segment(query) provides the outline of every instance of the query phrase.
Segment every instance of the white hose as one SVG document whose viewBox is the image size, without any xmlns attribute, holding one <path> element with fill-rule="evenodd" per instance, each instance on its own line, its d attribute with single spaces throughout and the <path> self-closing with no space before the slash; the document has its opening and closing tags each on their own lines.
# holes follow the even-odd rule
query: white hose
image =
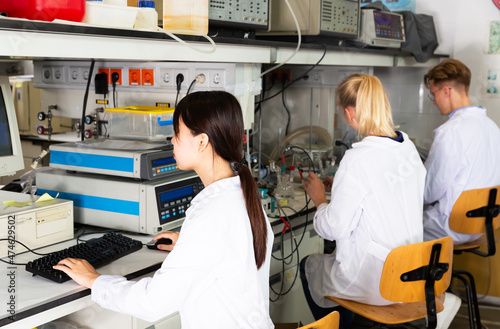
<svg viewBox="0 0 500 329">
<path fill-rule="evenodd" d="M 290 12 L 295 23 L 297 29 L 298 41 L 297 46 L 293 53 L 285 60 L 279 64 L 267 70 L 259 75 L 255 80 L 257 80 L 262 77 L 266 74 L 276 69 L 289 62 L 296 54 L 300 48 L 301 44 L 301 33 L 299 24 L 295 14 L 288 0 L 284 0 Z"/>
<path fill-rule="evenodd" d="M 208 54 L 214 53 L 216 50 L 216 45 L 212 38 L 205 34 L 192 31 L 179 30 L 169 31 L 159 28 L 158 28 L 157 32 L 162 32 L 166 34 L 171 37 L 171 38 L 188 47 L 196 51 Z M 186 42 L 173 34 L 173 33 L 194 35 L 203 37 L 211 43 L 212 47 L 211 49 L 204 49 L 196 47 Z"/>
</svg>

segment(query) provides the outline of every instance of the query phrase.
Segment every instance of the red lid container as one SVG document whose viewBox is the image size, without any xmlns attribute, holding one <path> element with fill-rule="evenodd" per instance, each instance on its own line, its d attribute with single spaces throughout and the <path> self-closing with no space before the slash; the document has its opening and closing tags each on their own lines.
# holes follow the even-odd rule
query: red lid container
<svg viewBox="0 0 500 329">
<path fill-rule="evenodd" d="M 25 18 L 35 20 L 51 21 L 57 19 L 81 22 L 85 14 L 85 10 L 86 0 L 6 0 L 8 1 L 0 0 L 0 12 L 5 12 L 10 17 Z"/>
</svg>

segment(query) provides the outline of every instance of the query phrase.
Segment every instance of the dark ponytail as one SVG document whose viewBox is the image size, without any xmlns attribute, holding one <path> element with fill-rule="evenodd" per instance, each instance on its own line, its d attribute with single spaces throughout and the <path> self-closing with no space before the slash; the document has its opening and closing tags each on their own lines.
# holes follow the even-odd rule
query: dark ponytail
<svg viewBox="0 0 500 329">
<path fill-rule="evenodd" d="M 198 92 L 190 94 L 180 101 L 175 111 L 173 122 L 175 134 L 178 133 L 180 117 L 194 136 L 204 133 L 208 135 L 210 142 L 215 153 L 230 163 L 234 171 L 239 174 L 240 180 L 252 231 L 255 261 L 258 269 L 262 266 L 265 260 L 267 241 L 267 226 L 258 191 L 258 187 L 249 168 L 242 159 L 243 155 L 243 143 L 244 131 L 242 111 L 237 99 L 229 93 L 221 91 L 209 91 L 205 92 Z"/>
</svg>

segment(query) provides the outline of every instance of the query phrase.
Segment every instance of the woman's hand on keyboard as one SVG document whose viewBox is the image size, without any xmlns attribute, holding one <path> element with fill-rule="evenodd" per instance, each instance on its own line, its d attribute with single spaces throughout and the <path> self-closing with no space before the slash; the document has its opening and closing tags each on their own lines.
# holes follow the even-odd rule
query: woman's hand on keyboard
<svg viewBox="0 0 500 329">
<path fill-rule="evenodd" d="M 172 241 L 171 244 L 158 244 L 157 247 L 158 249 L 168 251 L 172 251 L 177 241 L 179 236 L 179 232 L 170 231 L 166 231 L 159 234 L 153 238 L 154 242 L 162 238 L 170 239 Z"/>
<path fill-rule="evenodd" d="M 54 269 L 60 270 L 64 272 L 69 276 L 76 282 L 82 286 L 89 288 L 91 288 L 94 282 L 101 274 L 97 273 L 93 266 L 89 264 L 86 260 L 80 259 L 71 258 L 67 258 L 60 261 L 57 265 L 53 266 Z"/>
</svg>

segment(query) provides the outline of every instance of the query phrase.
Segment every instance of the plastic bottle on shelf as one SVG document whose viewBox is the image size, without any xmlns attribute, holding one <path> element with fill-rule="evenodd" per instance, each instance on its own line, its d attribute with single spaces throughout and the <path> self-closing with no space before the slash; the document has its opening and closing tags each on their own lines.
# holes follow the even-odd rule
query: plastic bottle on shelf
<svg viewBox="0 0 500 329">
<path fill-rule="evenodd" d="M 185 0 L 181 1 L 177 0 L 164 0 L 163 5 L 163 28 L 168 31 L 180 34 L 191 34 L 195 35 L 206 34 L 208 33 L 208 0 Z"/>
<path fill-rule="evenodd" d="M 145 29 L 153 31 L 156 31 L 158 27 L 158 15 L 155 9 L 155 2 L 148 0 L 140 0 L 137 5 L 139 8 L 136 19 L 134 27 L 136 28 Z"/>
</svg>

